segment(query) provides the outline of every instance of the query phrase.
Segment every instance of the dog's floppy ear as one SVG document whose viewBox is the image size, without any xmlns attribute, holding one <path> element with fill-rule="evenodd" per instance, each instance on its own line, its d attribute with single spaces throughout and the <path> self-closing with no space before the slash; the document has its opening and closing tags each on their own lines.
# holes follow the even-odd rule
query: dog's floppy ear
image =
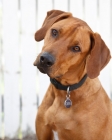
<svg viewBox="0 0 112 140">
<path fill-rule="evenodd" d="M 99 75 L 101 70 L 107 65 L 111 57 L 110 52 L 105 43 L 102 39 L 100 35 L 97 33 L 92 33 L 91 36 L 91 46 L 92 48 L 89 56 L 87 60 L 87 65 L 86 65 L 88 77 L 92 78 L 91 79 L 95 78 Z"/>
<path fill-rule="evenodd" d="M 47 31 L 53 24 L 54 23 L 58 21 L 69 17 L 73 15 L 70 13 L 58 10 L 52 10 L 48 12 L 47 11 L 47 15 L 44 21 L 42 26 L 35 34 L 35 39 L 36 41 L 40 41 L 43 40 Z"/>
</svg>

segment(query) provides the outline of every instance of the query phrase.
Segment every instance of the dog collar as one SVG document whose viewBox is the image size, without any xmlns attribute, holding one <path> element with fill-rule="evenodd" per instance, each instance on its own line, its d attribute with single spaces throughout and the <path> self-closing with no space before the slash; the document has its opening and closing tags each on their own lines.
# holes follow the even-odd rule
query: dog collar
<svg viewBox="0 0 112 140">
<path fill-rule="evenodd" d="M 51 83 L 58 89 L 67 91 L 67 90 L 69 86 L 69 91 L 75 90 L 76 89 L 82 86 L 85 81 L 87 77 L 87 73 L 85 76 L 84 74 L 84 77 L 79 81 L 80 82 L 72 85 L 63 85 L 55 79 L 50 78 Z"/>
<path fill-rule="evenodd" d="M 72 85 L 66 85 L 68 86 L 63 85 L 55 79 L 50 78 L 51 83 L 58 89 L 67 91 L 66 99 L 64 103 L 64 105 L 66 108 L 70 108 L 72 105 L 72 101 L 70 99 L 70 91 L 74 90 L 78 88 L 83 85 L 83 84 L 85 81 L 87 77 L 87 73 L 85 76 L 84 74 L 84 77 L 79 81 L 80 82 Z"/>
</svg>

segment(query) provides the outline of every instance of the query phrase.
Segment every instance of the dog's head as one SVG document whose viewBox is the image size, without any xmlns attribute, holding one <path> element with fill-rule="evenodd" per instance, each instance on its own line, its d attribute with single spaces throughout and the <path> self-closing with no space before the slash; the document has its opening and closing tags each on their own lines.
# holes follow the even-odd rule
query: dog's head
<svg viewBox="0 0 112 140">
<path fill-rule="evenodd" d="M 73 73 L 74 75 L 74 71 L 76 74 L 87 73 L 90 78 L 94 78 L 98 76 L 100 72 L 106 65 L 109 61 L 111 56 L 110 57 L 110 52 L 109 50 L 102 39 L 98 33 L 94 33 L 87 24 L 87 23 L 77 18 L 73 17 L 71 13 L 69 13 L 57 10 L 53 10 L 49 12 L 48 12 L 44 22 L 40 30 L 38 30 L 35 34 L 35 41 L 39 41 L 44 39 L 44 45 L 41 52 L 36 59 L 34 63 L 35 67 L 36 65 L 40 71 L 44 73 L 47 73 L 50 77 L 55 78 L 60 77 L 66 74 Z"/>
</svg>

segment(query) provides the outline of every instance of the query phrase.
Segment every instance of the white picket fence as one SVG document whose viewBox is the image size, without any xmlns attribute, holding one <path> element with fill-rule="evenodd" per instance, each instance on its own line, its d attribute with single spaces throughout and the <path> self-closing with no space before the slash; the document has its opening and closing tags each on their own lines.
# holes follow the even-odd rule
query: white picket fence
<svg viewBox="0 0 112 140">
<path fill-rule="evenodd" d="M 86 21 L 95 32 L 99 32 L 106 43 L 112 51 L 112 0 L 0 0 L 0 138 L 7 137 L 11 139 L 17 138 L 21 138 L 26 136 L 35 134 L 35 118 L 37 110 L 38 104 L 40 104 L 49 83 L 49 79 L 46 75 L 42 74 L 37 71 L 36 67 L 33 67 L 33 63 L 42 46 L 43 41 L 36 43 L 34 39 L 34 34 L 36 30 L 40 27 L 46 15 L 46 12 L 52 9 L 57 9 L 72 12 L 73 15 Z M 108 94 L 111 98 L 112 86 L 112 61 L 101 73 L 100 79 Z"/>
</svg>

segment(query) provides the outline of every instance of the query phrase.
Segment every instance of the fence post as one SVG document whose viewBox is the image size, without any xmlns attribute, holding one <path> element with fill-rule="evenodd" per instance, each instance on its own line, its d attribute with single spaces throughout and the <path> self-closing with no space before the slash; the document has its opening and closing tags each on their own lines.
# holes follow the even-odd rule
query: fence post
<svg viewBox="0 0 112 140">
<path fill-rule="evenodd" d="M 75 17 L 82 19 L 84 18 L 84 9 L 83 0 L 70 0 L 70 11 L 73 15 Z"/>
<path fill-rule="evenodd" d="M 4 86 L 5 84 L 4 105 L 5 109 L 4 110 L 4 122 L 5 132 L 5 136 L 11 138 L 18 138 L 19 124 L 19 88 L 18 90 L 19 77 L 18 73 L 19 67 L 19 55 L 18 36 L 18 0 L 14 0 L 6 1 L 8 0 L 3 0 L 3 48 L 5 61 L 4 66 Z"/>
<path fill-rule="evenodd" d="M 1 91 L 0 93 L 0 138 L 2 138 L 2 118 L 1 120 L 2 116 L 1 105 Z M 0 79 L 1 81 L 1 77 Z M 0 85 L 0 87 L 1 87 L 1 86 Z"/>
<path fill-rule="evenodd" d="M 106 2 L 101 0 L 99 0 L 99 21 L 100 19 L 99 26 L 99 31 L 103 40 L 104 40 L 106 44 L 110 49 L 111 42 L 110 44 L 111 36 L 111 14 L 110 10 L 111 12 L 111 0 L 107 0 Z M 111 66 L 110 64 L 112 63 L 109 63 L 102 71 L 100 76 L 99 77 L 104 88 L 110 97 L 111 85 L 110 87 L 111 83 L 110 85 L 111 79 Z M 105 9 L 107 10 L 104 10 Z"/>
<path fill-rule="evenodd" d="M 69 5 L 68 0 L 61 0 L 63 1 L 58 0 L 54 0 L 54 7 L 53 8 L 58 10 L 67 11 L 69 10 Z"/>
<path fill-rule="evenodd" d="M 99 20 L 98 19 L 98 4 L 97 0 L 92 1 L 86 0 L 85 0 L 84 11 L 84 19 L 93 31 L 96 32 L 98 25 Z"/>
<path fill-rule="evenodd" d="M 37 100 L 36 81 L 36 73 L 37 69 L 33 66 L 33 63 L 36 58 L 36 47 L 34 38 L 34 34 L 36 25 L 36 1 L 25 0 L 21 0 L 20 6 L 21 14 L 20 24 L 21 24 L 21 63 L 21 69 L 22 73 L 21 77 L 22 83 L 22 133 L 23 137 L 26 137 L 27 135 L 31 135 L 35 134 L 35 123 L 37 104 Z"/>
<path fill-rule="evenodd" d="M 2 84 L 2 42 L 1 44 L 2 40 L 1 37 L 2 35 L 0 31 L 0 138 L 2 137 L 2 120 L 1 122 L 2 112 L 1 110 L 2 108 L 1 98 L 1 94 L 2 90 L 1 92 Z M 2 8 L 1 3 L 0 1 L 0 30 L 1 30 L 2 23 L 1 25 L 2 21 L 2 18 L 1 17 L 2 17 L 1 13 L 2 15 L 2 10 L 1 6 Z"/>
</svg>

